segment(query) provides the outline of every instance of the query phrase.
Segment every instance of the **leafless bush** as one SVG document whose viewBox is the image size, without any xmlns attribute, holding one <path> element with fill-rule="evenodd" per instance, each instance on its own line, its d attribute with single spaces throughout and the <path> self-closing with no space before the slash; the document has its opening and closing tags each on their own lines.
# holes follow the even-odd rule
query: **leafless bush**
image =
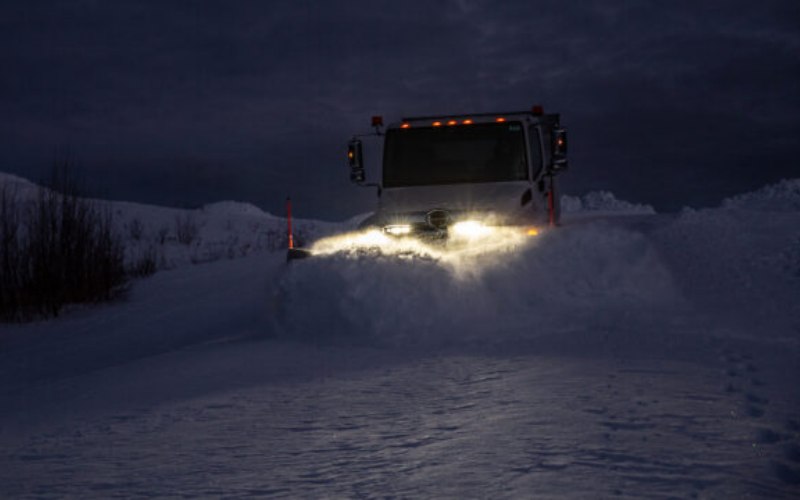
<svg viewBox="0 0 800 500">
<path fill-rule="evenodd" d="M 54 169 L 49 188 L 41 187 L 36 198 L 31 202 L 28 210 L 22 211 L 16 194 L 4 188 L 0 197 L 0 293 L 0 319 L 8 321 L 23 320 L 38 316 L 58 316 L 64 305 L 70 303 L 93 302 L 110 299 L 126 280 L 123 264 L 123 246 L 118 236 L 114 233 L 111 213 L 80 197 L 69 172 L 70 165 L 66 163 Z"/>
<path fill-rule="evenodd" d="M 198 235 L 198 228 L 193 216 L 189 213 L 184 216 L 176 216 L 175 224 L 176 228 L 176 236 L 179 243 L 186 245 L 190 245 Z"/>
<path fill-rule="evenodd" d="M 157 270 L 157 253 L 155 248 L 152 245 L 147 247 L 133 264 L 127 270 L 130 275 L 137 277 L 145 277 L 154 274 Z"/>
<path fill-rule="evenodd" d="M 159 245 L 164 245 L 166 241 L 169 234 L 169 229 L 167 226 L 163 226 L 158 229 L 156 236 L 156 241 L 157 241 Z"/>
<path fill-rule="evenodd" d="M 132 240 L 136 241 L 140 241 L 143 235 L 144 229 L 142 222 L 139 218 L 134 218 L 130 223 L 129 228 L 129 234 Z"/>
<path fill-rule="evenodd" d="M 21 240 L 21 222 L 16 192 L 5 184 L 0 191 L 0 316 L 4 319 L 11 317 L 12 313 L 19 310 L 21 299 L 21 285 L 25 278 L 27 269 L 27 254 L 24 250 Z"/>
</svg>

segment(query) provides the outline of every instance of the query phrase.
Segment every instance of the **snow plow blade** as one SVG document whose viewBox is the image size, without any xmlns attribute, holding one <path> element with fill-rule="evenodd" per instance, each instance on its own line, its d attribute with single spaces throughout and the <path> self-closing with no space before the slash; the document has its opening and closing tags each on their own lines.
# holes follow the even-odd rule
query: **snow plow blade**
<svg viewBox="0 0 800 500">
<path fill-rule="evenodd" d="M 290 262 L 294 260 L 300 259 L 304 259 L 309 257 L 312 255 L 310 251 L 305 249 L 297 248 L 290 248 L 287 252 L 287 262 Z"/>
</svg>

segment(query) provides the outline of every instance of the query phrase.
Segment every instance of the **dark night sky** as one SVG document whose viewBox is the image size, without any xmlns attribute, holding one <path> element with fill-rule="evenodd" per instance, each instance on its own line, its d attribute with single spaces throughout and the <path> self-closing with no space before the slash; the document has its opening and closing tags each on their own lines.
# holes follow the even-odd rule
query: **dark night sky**
<svg viewBox="0 0 800 500">
<path fill-rule="evenodd" d="M 1 1 L 0 21 L 0 170 L 40 180 L 57 157 L 72 156 L 93 190 L 106 197 L 169 205 L 192 206 L 225 199 L 249 201 L 278 214 L 287 193 L 296 200 L 298 215 L 336 220 L 371 208 L 375 192 L 350 186 L 342 149 L 353 132 L 367 131 L 371 114 L 382 114 L 391 122 L 403 115 L 526 109 L 537 102 L 559 113 L 570 132 L 571 170 L 563 180 L 567 193 L 607 188 L 626 200 L 652 203 L 660 210 L 717 204 L 720 198 L 799 174 L 800 100 L 800 1 L 601 1 L 593 2 L 493 1 L 348 2 L 258 1 L 216 2 L 168 1 Z"/>
</svg>

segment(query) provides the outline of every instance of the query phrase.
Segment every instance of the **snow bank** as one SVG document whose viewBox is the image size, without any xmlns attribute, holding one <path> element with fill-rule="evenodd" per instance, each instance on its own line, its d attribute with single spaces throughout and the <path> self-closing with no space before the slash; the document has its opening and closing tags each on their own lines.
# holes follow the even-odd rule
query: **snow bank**
<svg viewBox="0 0 800 500">
<path fill-rule="evenodd" d="M 259 252 L 283 252 L 287 247 L 287 229 L 286 220 L 263 211 L 252 204 L 227 201 L 206 205 L 199 209 L 191 210 L 149 206 L 131 203 L 108 203 L 114 212 L 119 231 L 125 240 L 126 248 L 131 261 L 155 254 L 159 268 L 171 268 L 192 263 L 202 263 L 247 256 Z M 292 224 L 296 241 L 303 243 L 335 231 L 338 225 L 313 220 L 295 219 Z"/>
<path fill-rule="evenodd" d="M 0 172 L 0 190 L 5 189 L 8 194 L 15 196 L 18 200 L 25 201 L 30 201 L 36 199 L 39 188 L 37 185 L 23 178 L 10 174 Z"/>
<path fill-rule="evenodd" d="M 243 202 L 229 201 L 222 201 L 204 205 L 201 210 L 206 213 L 224 216 L 234 215 L 232 214 L 260 217 L 275 217 L 252 204 Z"/>
<path fill-rule="evenodd" d="M 785 179 L 777 183 L 769 185 L 755 191 L 739 195 L 723 200 L 722 207 L 729 209 L 742 209 L 768 211 L 800 211 L 800 178 L 796 179 Z"/>
<path fill-rule="evenodd" d="M 656 231 L 653 237 L 661 248 L 661 252 L 672 267 L 685 294 L 699 307 L 719 312 L 733 324 L 744 324 L 764 337 L 795 337 L 800 328 L 800 251 L 800 180 L 790 180 L 767 186 L 761 189 L 724 200 L 721 207 L 700 210 L 684 209 L 672 223 Z"/>
<path fill-rule="evenodd" d="M 651 205 L 639 204 L 632 203 L 622 200 L 618 200 L 613 193 L 606 191 L 593 191 L 579 197 L 566 195 L 561 196 L 562 213 L 596 212 L 609 212 L 639 214 L 655 214 L 655 211 Z"/>
<path fill-rule="evenodd" d="M 14 188 L 14 187 L 26 189 L 36 189 L 37 185 L 28 180 L 18 176 L 13 175 L 8 173 L 0 172 L 0 186 L 8 186 Z"/>
</svg>

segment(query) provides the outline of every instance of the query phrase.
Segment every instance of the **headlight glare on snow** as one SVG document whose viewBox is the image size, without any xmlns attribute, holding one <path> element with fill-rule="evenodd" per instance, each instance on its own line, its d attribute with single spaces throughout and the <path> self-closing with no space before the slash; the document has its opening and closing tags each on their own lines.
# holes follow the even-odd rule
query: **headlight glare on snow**
<svg viewBox="0 0 800 500">
<path fill-rule="evenodd" d="M 392 239 L 379 230 L 372 230 L 364 232 L 345 233 L 340 235 L 324 238 L 315 242 L 311 248 L 312 255 L 321 255 L 357 249 L 380 248 L 387 244 Z"/>
<path fill-rule="evenodd" d="M 475 220 L 468 220 L 462 221 L 456 223 L 451 226 L 450 231 L 452 232 L 453 236 L 470 239 L 488 236 L 492 232 L 492 228 L 483 224 L 482 222 Z"/>
<path fill-rule="evenodd" d="M 423 237 L 416 238 L 413 230 L 405 237 L 398 237 L 387 230 L 386 226 L 370 230 L 345 233 L 320 239 L 315 242 L 310 249 L 312 255 L 319 256 L 337 254 L 347 257 L 373 259 L 376 255 L 395 256 L 401 259 L 429 259 L 453 268 L 459 273 L 475 273 L 485 268 L 495 261 L 490 257 L 509 252 L 517 251 L 531 240 L 525 234 L 525 228 L 513 227 L 492 226 L 477 220 L 467 220 L 459 222 L 448 227 L 448 238 L 431 240 Z"/>
</svg>

